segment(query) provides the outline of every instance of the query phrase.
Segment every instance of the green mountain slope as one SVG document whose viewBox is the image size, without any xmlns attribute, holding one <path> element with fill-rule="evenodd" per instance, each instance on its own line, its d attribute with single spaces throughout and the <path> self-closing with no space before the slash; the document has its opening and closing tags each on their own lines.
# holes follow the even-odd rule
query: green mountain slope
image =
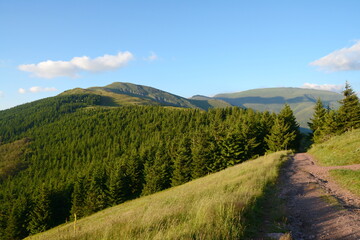
<svg viewBox="0 0 360 240">
<path fill-rule="evenodd" d="M 339 105 L 338 101 L 342 99 L 342 95 L 334 92 L 320 90 L 297 88 L 265 88 L 261 89 L 257 89 L 234 93 L 218 94 L 212 98 L 225 101 L 232 105 L 255 109 L 256 110 L 263 111 L 267 110 L 270 111 L 279 112 L 285 103 L 289 104 L 302 128 L 308 128 L 307 124 L 313 113 L 313 108 L 317 99 L 321 98 L 325 106 L 327 105 L 332 108 L 336 109 Z"/>
<path fill-rule="evenodd" d="M 232 106 L 228 103 L 220 100 L 212 99 L 203 99 L 199 100 L 195 99 L 188 99 L 151 87 L 127 83 L 116 82 L 103 87 L 93 87 L 86 89 L 82 89 L 78 88 L 64 92 L 62 95 L 81 94 L 94 94 L 102 96 L 101 105 L 106 106 L 117 106 L 140 105 L 155 105 L 179 107 L 190 108 L 197 108 L 205 110 L 215 107 L 223 107 Z"/>
<path fill-rule="evenodd" d="M 75 93 L 40 100 L 0 112 L 0 197 L 0 239 L 16 240 L 61 224 L 73 217 L 75 212 L 79 219 L 103 209 L 143 195 L 147 195 L 201 177 L 263 154 L 268 150 L 265 138 L 270 131 L 276 116 L 235 107 L 223 109 L 217 108 L 202 112 L 198 109 L 149 106 L 101 107 L 102 96 L 94 94 L 83 94 L 81 90 Z"/>
<path fill-rule="evenodd" d="M 247 232 L 259 232 L 260 228 L 253 220 L 261 212 L 265 211 L 269 213 L 268 209 L 257 208 L 256 204 L 263 195 L 266 188 L 275 183 L 285 152 L 279 152 L 244 163 L 190 182 L 180 186 L 118 205 L 77 221 L 66 224 L 29 238 L 34 240 L 39 239 L 106 239 L 110 240 L 114 239 L 237 239 L 248 238 Z"/>
<path fill-rule="evenodd" d="M 351 131 L 338 136 L 335 136 L 323 143 L 313 145 L 309 152 L 310 153 L 315 156 L 319 163 L 325 166 L 336 166 L 356 164 L 360 164 L 360 128 L 355 130 Z"/>
</svg>

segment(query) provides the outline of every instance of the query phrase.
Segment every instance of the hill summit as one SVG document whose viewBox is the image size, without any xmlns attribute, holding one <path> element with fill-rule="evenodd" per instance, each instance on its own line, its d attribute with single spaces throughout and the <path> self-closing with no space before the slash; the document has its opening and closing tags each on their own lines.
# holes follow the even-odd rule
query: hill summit
<svg viewBox="0 0 360 240">
<path fill-rule="evenodd" d="M 193 99 L 189 99 L 154 88 L 148 86 L 138 85 L 130 83 L 115 82 L 103 87 L 93 87 L 85 89 L 78 88 L 66 91 L 60 95 L 79 94 L 94 94 L 102 96 L 101 105 L 108 106 L 116 106 L 139 105 L 155 105 L 190 108 L 197 108 L 205 110 L 215 107 L 226 107 L 231 105 L 221 100 L 211 99 L 203 99 L 199 100 Z"/>
</svg>

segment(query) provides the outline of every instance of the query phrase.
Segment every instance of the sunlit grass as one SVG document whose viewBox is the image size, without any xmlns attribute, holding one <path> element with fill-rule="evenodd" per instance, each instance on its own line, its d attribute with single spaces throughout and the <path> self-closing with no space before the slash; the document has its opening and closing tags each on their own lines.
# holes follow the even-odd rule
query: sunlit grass
<svg viewBox="0 0 360 240">
<path fill-rule="evenodd" d="M 330 173 L 331 175 L 335 180 L 337 182 L 343 187 L 347 189 L 353 193 L 359 196 L 360 196 L 360 171 L 349 170 L 343 169 L 339 169 L 335 170 L 331 170 Z"/>
<path fill-rule="evenodd" d="M 360 129 L 358 129 L 353 131 L 345 133 L 339 136 L 334 137 L 327 141 L 321 144 L 317 144 L 312 147 L 309 152 L 310 153 L 315 156 L 316 160 L 322 165 L 327 166 L 335 166 L 356 164 L 360 164 Z"/>
<path fill-rule="evenodd" d="M 31 239 L 162 239 L 238 239 L 244 236 L 245 231 L 254 230 L 251 221 L 245 217 L 250 215 L 255 209 L 257 199 L 263 195 L 266 188 L 276 181 L 283 158 L 287 152 L 280 152 L 246 162 L 241 164 L 190 182 L 186 184 L 128 202 L 105 210 L 83 219 L 77 221 L 74 232 L 74 222 L 63 225 L 43 233 L 27 238 Z"/>
</svg>

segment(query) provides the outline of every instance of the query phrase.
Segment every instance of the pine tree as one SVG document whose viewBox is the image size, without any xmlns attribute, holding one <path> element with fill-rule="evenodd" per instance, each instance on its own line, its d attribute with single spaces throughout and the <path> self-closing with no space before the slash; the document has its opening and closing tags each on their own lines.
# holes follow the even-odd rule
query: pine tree
<svg viewBox="0 0 360 240">
<path fill-rule="evenodd" d="M 191 180 L 191 168 L 192 160 L 191 145 L 191 141 L 188 137 L 184 137 L 180 142 L 179 146 L 175 155 L 175 157 L 173 165 L 172 182 L 172 186 L 175 186 L 180 185 L 187 182 Z"/>
<path fill-rule="evenodd" d="M 80 218 L 85 216 L 84 208 L 85 204 L 85 200 L 87 189 L 87 185 L 86 187 L 85 181 L 83 177 L 79 177 L 76 181 L 74 185 L 74 189 L 73 190 L 71 204 L 72 202 L 71 212 L 70 210 L 71 215 L 70 217 L 72 220 L 75 214 L 76 214 L 77 217 Z"/>
<path fill-rule="evenodd" d="M 342 131 L 340 124 L 341 124 L 339 120 L 339 116 L 338 112 L 334 110 L 330 110 L 325 116 L 324 121 L 324 125 L 322 129 L 321 133 L 318 137 L 317 135 L 317 142 L 321 142 L 325 141 L 329 139 L 333 136 L 340 134 Z"/>
<path fill-rule="evenodd" d="M 129 178 L 126 174 L 126 170 L 125 166 L 121 166 L 120 168 L 113 170 L 110 176 L 109 185 L 108 195 L 109 205 L 112 206 L 125 202 L 129 197 L 130 195 L 129 182 Z"/>
<path fill-rule="evenodd" d="M 98 168 L 93 171 L 90 181 L 84 204 L 84 212 L 85 216 L 89 215 L 103 209 L 108 205 L 107 201 L 106 186 L 106 176 L 104 170 L 100 168 Z"/>
<path fill-rule="evenodd" d="M 145 164 L 144 174 L 145 180 L 145 184 L 143 190 L 142 195 L 148 195 L 165 189 L 171 186 L 171 177 L 170 158 L 164 151 L 165 149 L 161 143 L 157 153 L 156 151 L 155 158 L 151 161 L 147 161 Z"/>
<path fill-rule="evenodd" d="M 355 93 L 348 82 L 346 82 L 345 89 L 343 92 L 344 97 L 340 102 L 341 105 L 338 111 L 338 119 L 343 132 L 348 130 L 355 129 L 360 127 L 360 104 L 358 96 Z"/>
<path fill-rule="evenodd" d="M 209 138 L 210 138 L 208 134 L 204 132 L 196 132 L 192 139 L 192 152 L 193 156 L 192 169 L 192 174 L 191 172 L 192 179 L 195 179 L 204 176 L 210 172 L 209 169 L 209 164 L 214 161 L 212 161 L 212 158 L 210 150 L 210 143 Z"/>
<path fill-rule="evenodd" d="M 285 104 L 284 106 L 278 115 L 278 118 L 284 120 L 284 124 L 288 125 L 289 128 L 286 133 L 289 136 L 294 134 L 295 136 L 295 138 L 291 141 L 286 144 L 287 145 L 287 149 L 294 149 L 292 150 L 298 149 L 301 139 L 301 135 L 299 129 L 299 125 L 297 122 L 292 110 L 288 104 Z"/>
<path fill-rule="evenodd" d="M 42 232 L 50 228 L 51 224 L 51 216 L 52 212 L 51 211 L 50 192 L 45 185 L 46 184 L 43 184 L 38 194 L 35 198 L 34 202 L 34 206 L 30 214 L 30 221 L 28 226 L 28 230 L 31 234 L 35 234 L 41 232 Z"/>
<path fill-rule="evenodd" d="M 289 124 L 285 122 L 286 121 L 282 118 L 276 118 L 273 125 L 271 129 L 270 133 L 265 139 L 268 145 L 268 148 L 270 152 L 275 152 L 277 151 L 291 149 L 292 144 L 294 141 L 296 137 L 296 133 L 297 132 L 289 130 L 291 129 Z"/>
<path fill-rule="evenodd" d="M 26 229 L 27 222 L 27 218 L 26 214 L 28 210 L 29 206 L 29 201 L 25 198 L 18 198 L 14 203 L 11 211 L 9 216 L 8 216 L 4 239 L 13 240 L 21 239 L 25 238 L 28 234 L 27 230 Z"/>
<path fill-rule="evenodd" d="M 320 141 L 322 135 L 322 131 L 324 127 L 325 121 L 325 117 L 327 113 L 327 111 L 324 107 L 322 102 L 320 98 L 317 101 L 315 106 L 314 107 L 314 111 L 313 118 L 310 119 L 311 122 L 308 122 L 308 125 L 312 131 L 312 139 L 315 143 Z"/>
</svg>

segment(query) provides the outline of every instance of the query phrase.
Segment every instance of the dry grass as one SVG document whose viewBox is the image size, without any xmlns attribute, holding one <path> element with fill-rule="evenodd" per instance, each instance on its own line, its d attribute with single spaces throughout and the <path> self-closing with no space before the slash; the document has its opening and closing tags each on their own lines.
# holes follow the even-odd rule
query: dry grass
<svg viewBox="0 0 360 240">
<path fill-rule="evenodd" d="M 44 233 L 27 238 L 30 239 L 147 239 L 238 239 L 244 236 L 245 229 L 249 227 L 243 213 L 251 211 L 256 199 L 262 195 L 264 190 L 269 183 L 274 183 L 278 175 L 280 165 L 286 152 L 279 152 L 226 169 L 222 171 L 164 191 L 121 204 L 80 220 L 76 224 L 76 229 L 74 233 L 74 223 L 69 223 L 50 230 Z"/>
</svg>

